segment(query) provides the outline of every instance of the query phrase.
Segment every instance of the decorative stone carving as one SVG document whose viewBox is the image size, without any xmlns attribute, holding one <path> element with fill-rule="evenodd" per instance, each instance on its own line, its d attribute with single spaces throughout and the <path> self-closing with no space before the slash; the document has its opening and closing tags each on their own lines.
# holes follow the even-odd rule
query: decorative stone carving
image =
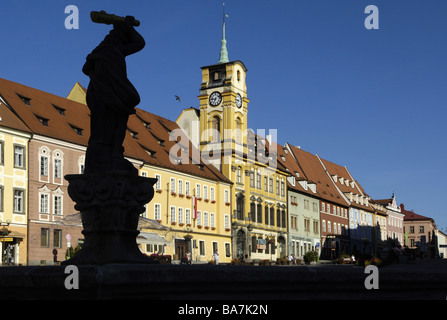
<svg viewBox="0 0 447 320">
<path fill-rule="evenodd" d="M 69 175 L 64 177 L 69 181 L 68 192 L 70 196 L 76 204 L 75 209 L 80 211 L 85 239 L 82 249 L 72 258 L 62 264 L 88 264 L 101 265 L 109 263 L 150 263 L 154 261 L 141 253 L 136 242 L 136 237 L 139 232 L 137 228 L 140 214 L 145 211 L 144 207 L 154 196 L 154 185 L 158 179 L 142 177 L 119 171 L 113 171 L 91 174 Z"/>
</svg>

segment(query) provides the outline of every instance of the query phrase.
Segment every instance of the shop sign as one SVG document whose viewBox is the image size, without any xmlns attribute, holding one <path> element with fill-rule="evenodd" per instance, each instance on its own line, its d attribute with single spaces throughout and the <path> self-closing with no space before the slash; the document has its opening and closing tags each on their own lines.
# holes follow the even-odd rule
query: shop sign
<svg viewBox="0 0 447 320">
<path fill-rule="evenodd" d="M 6 237 L 4 238 L 0 238 L 0 241 L 3 242 L 13 242 L 13 238 L 11 237 Z"/>
<path fill-rule="evenodd" d="M 266 250 L 266 239 L 258 239 L 257 242 L 257 249 L 260 250 Z"/>
</svg>

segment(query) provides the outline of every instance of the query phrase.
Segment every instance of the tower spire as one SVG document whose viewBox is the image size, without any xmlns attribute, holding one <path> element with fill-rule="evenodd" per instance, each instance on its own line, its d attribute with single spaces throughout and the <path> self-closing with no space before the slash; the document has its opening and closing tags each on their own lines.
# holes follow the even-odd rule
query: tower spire
<svg viewBox="0 0 447 320">
<path fill-rule="evenodd" d="M 220 58 L 218 62 L 219 63 L 227 63 L 229 62 L 228 53 L 226 45 L 225 32 L 225 17 L 229 17 L 225 14 L 225 3 L 223 3 L 223 37 L 221 41 Z"/>
</svg>

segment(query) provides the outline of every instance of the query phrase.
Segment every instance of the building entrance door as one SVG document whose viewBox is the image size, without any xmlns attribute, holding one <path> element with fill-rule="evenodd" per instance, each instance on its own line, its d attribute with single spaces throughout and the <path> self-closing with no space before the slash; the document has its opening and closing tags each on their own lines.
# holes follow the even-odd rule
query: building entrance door
<svg viewBox="0 0 447 320">
<path fill-rule="evenodd" d="M 246 239 L 245 232 L 241 230 L 240 229 L 237 233 L 236 244 L 236 251 L 237 259 L 241 260 L 240 261 L 244 260 L 245 244 Z"/>
<path fill-rule="evenodd" d="M 186 255 L 187 245 L 187 240 L 177 239 L 175 241 L 175 253 L 174 258 L 175 260 L 179 260 Z"/>
</svg>

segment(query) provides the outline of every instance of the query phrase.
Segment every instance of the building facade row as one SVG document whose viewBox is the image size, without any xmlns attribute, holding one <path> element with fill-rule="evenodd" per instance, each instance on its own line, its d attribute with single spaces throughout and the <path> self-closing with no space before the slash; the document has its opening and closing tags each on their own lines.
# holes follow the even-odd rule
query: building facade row
<svg viewBox="0 0 447 320">
<path fill-rule="evenodd" d="M 157 178 L 154 196 L 142 215 L 137 240 L 143 253 L 171 256 L 174 261 L 181 261 L 189 252 L 193 263 L 207 263 L 219 252 L 219 262 L 228 263 L 234 260 L 252 261 L 275 261 L 292 256 L 302 259 L 309 251 L 316 251 L 321 259 L 335 259 L 343 254 L 368 255 L 379 254 L 390 241 L 394 245 L 420 249 L 431 256 L 444 253 L 437 244 L 445 243 L 445 235 L 437 229 L 433 220 L 413 213 L 398 205 L 394 195 L 389 199 L 372 199 L 345 166 L 339 165 L 287 143 L 283 146 L 276 143 L 276 132 L 255 131 L 248 128 L 249 102 L 246 83 L 247 69 L 242 61 L 229 61 L 225 55 L 215 64 L 202 67 L 202 79 L 199 90 L 199 108 L 184 109 L 175 122 L 137 108 L 135 114 L 130 116 L 124 145 L 125 155 L 144 176 Z M 71 249 L 83 244 L 82 224 L 67 190 L 69 184 L 63 177 L 68 174 L 82 174 L 90 130 L 90 112 L 85 101 L 86 90 L 77 82 L 66 99 L 61 97 L 0 78 L 0 180 L 1 258 L 3 264 L 52 264 L 65 260 Z"/>
</svg>

